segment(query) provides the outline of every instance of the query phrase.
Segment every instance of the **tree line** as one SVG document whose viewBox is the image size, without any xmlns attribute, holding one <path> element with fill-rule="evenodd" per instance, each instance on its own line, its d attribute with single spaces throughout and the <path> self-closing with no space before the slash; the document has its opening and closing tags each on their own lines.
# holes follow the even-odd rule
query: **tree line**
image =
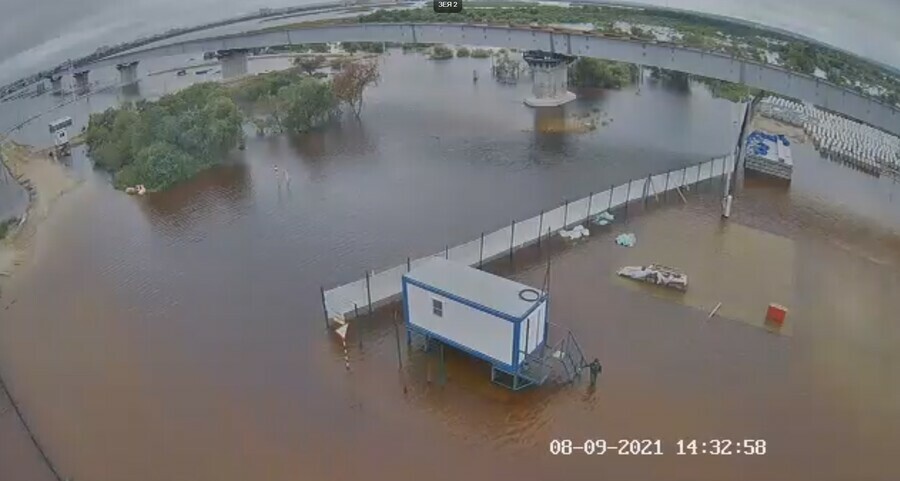
<svg viewBox="0 0 900 481">
<path fill-rule="evenodd" d="M 243 124 L 250 122 L 257 126 L 257 132 L 304 132 L 322 125 L 337 116 L 343 103 L 359 118 L 363 105 L 363 93 L 366 87 L 378 81 L 379 74 L 377 62 L 349 62 L 339 66 L 340 70 L 330 80 L 319 78 L 311 71 L 298 67 L 289 70 L 258 75 L 228 86 L 210 82 L 197 84 L 154 101 L 138 101 L 91 115 L 86 129 L 85 140 L 91 157 L 97 166 L 112 173 L 115 186 L 121 188 L 141 184 L 151 191 L 163 190 L 223 161 L 227 153 L 243 142 Z"/>
</svg>

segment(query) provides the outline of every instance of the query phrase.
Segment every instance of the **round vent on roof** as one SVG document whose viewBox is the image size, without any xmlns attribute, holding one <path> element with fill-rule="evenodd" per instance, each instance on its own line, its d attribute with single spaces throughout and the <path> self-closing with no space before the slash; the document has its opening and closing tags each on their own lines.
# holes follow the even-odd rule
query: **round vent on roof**
<svg viewBox="0 0 900 481">
<path fill-rule="evenodd" d="M 527 289 L 522 289 L 519 293 L 519 297 L 523 300 L 528 302 L 532 302 L 536 301 L 540 298 L 540 294 L 537 290 L 529 288 L 525 288 Z"/>
</svg>

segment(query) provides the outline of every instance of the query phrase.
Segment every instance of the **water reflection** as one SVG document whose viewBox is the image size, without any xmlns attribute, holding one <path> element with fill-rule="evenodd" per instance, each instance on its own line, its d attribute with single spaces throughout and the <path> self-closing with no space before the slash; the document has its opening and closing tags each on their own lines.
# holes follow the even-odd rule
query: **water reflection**
<svg viewBox="0 0 900 481">
<path fill-rule="evenodd" d="M 566 107 L 553 107 L 551 108 L 537 108 L 534 112 L 534 126 L 533 130 L 534 140 L 534 145 L 540 152 L 548 154 L 560 154 L 564 153 L 566 149 L 567 139 L 571 131 L 578 128 L 567 115 Z"/>
<path fill-rule="evenodd" d="M 221 222 L 228 223 L 247 213 L 252 195 L 252 188 L 250 170 L 241 160 L 235 159 L 228 163 L 208 170 L 188 181 L 179 184 L 162 194 L 152 194 L 138 200 L 142 211 L 159 231 L 167 236 L 176 237 L 207 229 L 204 225 L 217 218 Z"/>
<path fill-rule="evenodd" d="M 122 100 L 125 101 L 131 102 L 139 100 L 141 96 L 140 82 L 135 82 L 131 84 L 122 85 L 121 90 Z"/>
<path fill-rule="evenodd" d="M 351 113 L 345 112 L 342 119 L 336 119 L 326 126 L 309 132 L 290 136 L 290 145 L 293 151 L 297 153 L 299 158 L 305 160 L 318 160 L 326 157 L 343 156 L 362 156 L 370 153 L 376 148 L 374 139 L 370 138 L 366 123 L 357 118 Z"/>
</svg>

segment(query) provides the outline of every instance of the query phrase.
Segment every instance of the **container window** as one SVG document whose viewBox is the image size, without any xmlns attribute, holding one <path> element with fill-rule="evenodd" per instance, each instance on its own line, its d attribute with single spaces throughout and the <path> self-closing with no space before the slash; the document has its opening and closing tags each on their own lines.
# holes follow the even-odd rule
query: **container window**
<svg viewBox="0 0 900 481">
<path fill-rule="evenodd" d="M 432 299 L 432 303 L 433 313 L 434 315 L 439 317 L 443 317 L 443 302 L 437 299 Z"/>
</svg>

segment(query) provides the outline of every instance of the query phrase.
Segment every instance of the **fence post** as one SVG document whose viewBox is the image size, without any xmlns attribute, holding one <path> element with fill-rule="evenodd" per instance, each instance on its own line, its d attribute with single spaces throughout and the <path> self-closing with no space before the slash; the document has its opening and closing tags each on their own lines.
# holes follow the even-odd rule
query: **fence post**
<svg viewBox="0 0 900 481">
<path fill-rule="evenodd" d="M 667 171 L 666 180 L 664 191 L 664 201 L 667 200 L 668 191 L 669 183 L 670 171 Z"/>
<path fill-rule="evenodd" d="M 630 180 L 629 180 L 627 188 L 625 201 L 624 206 L 624 215 L 626 221 L 627 219 L 628 215 L 628 206 L 630 197 L 630 193 L 632 181 Z"/>
<path fill-rule="evenodd" d="M 371 288 L 370 286 L 370 273 L 367 269 L 366 274 L 366 284 L 367 294 L 368 308 L 368 312 L 371 316 L 372 312 Z"/>
<path fill-rule="evenodd" d="M 513 259 L 513 253 L 515 226 L 516 222 L 517 221 L 513 220 L 511 226 L 510 246 L 509 251 L 509 257 L 511 263 Z"/>
<path fill-rule="evenodd" d="M 479 269 L 481 269 L 483 265 L 483 259 L 484 239 L 484 234 L 482 231 L 480 239 L 480 244 L 479 265 Z"/>
<path fill-rule="evenodd" d="M 649 198 L 649 191 L 651 186 L 650 184 L 650 180 L 651 178 L 649 174 L 646 180 L 645 178 L 645 183 L 643 188 L 642 191 L 642 202 L 645 207 L 646 207 L 648 196 Z"/>
<path fill-rule="evenodd" d="M 359 325 L 359 335 L 358 333 L 359 339 L 359 346 L 361 349 L 363 345 L 362 340 L 362 328 L 363 324 L 361 322 Z M 354 319 L 358 318 L 358 308 L 357 303 L 354 303 L 354 309 L 355 315 Z"/>
<path fill-rule="evenodd" d="M 612 207 L 611 208 L 611 203 L 615 186 L 611 184 L 609 197 L 607 211 L 609 211 Z"/>
<path fill-rule="evenodd" d="M 683 168 L 681 183 L 680 187 L 681 189 L 685 189 L 686 171 L 686 167 Z"/>
<path fill-rule="evenodd" d="M 411 261 L 410 257 L 407 257 L 407 272 L 410 272 L 411 270 Z"/>
<path fill-rule="evenodd" d="M 449 260 L 449 245 L 446 245 L 445 248 L 445 259 Z"/>
<path fill-rule="evenodd" d="M 563 224 L 562 229 L 565 229 L 567 226 L 567 217 L 568 207 L 569 201 L 567 200 L 565 201 L 564 212 L 564 220 Z"/>
<path fill-rule="evenodd" d="M 329 326 L 328 321 L 328 312 L 325 298 L 325 294 L 324 287 L 320 285 L 320 289 L 323 309 L 324 315 L 324 319 L 326 330 Z"/>
<path fill-rule="evenodd" d="M 590 215 L 592 204 L 593 193 L 592 191 L 589 195 L 588 207 L 587 208 L 586 219 L 585 219 L 589 224 Z"/>
<path fill-rule="evenodd" d="M 398 360 L 398 366 L 399 364 L 398 370 L 402 370 L 403 365 L 402 364 L 401 348 L 399 332 L 399 328 L 395 318 L 394 323 L 396 344 L 397 348 Z"/>
<path fill-rule="evenodd" d="M 542 232 L 544 211 L 542 209 L 540 214 L 539 221 L 539 226 L 537 236 L 538 247 L 539 246 L 540 248 L 541 244 Z"/>
</svg>

